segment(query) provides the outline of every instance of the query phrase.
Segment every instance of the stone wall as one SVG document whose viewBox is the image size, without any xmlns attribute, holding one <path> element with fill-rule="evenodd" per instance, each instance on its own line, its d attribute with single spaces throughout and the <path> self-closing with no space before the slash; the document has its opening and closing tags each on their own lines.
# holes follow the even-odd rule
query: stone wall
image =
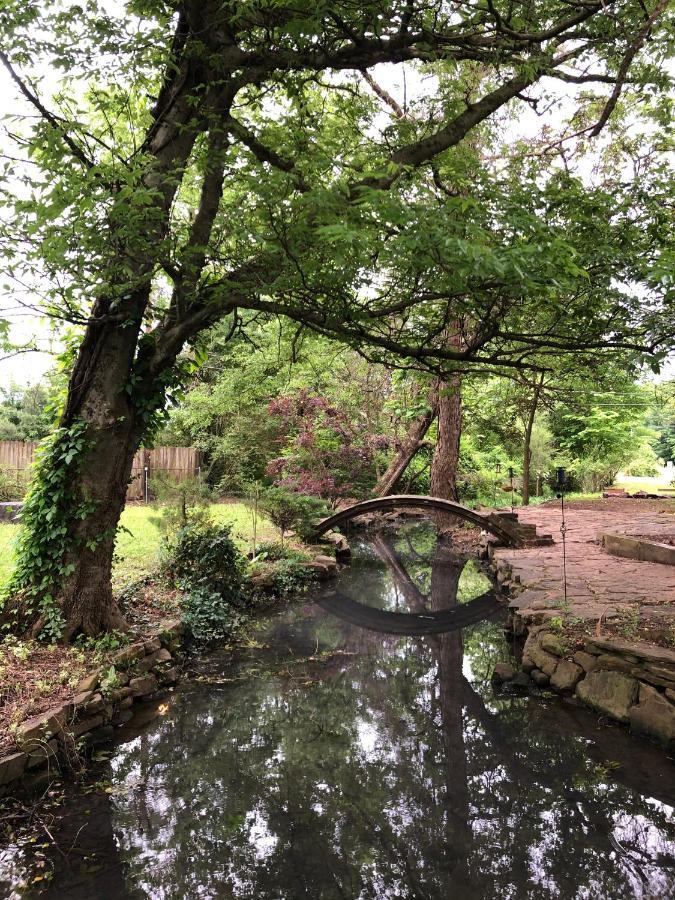
<svg viewBox="0 0 675 900">
<path fill-rule="evenodd" d="M 47 769 L 61 768 L 72 770 L 81 767 L 83 755 L 88 749 L 113 737 L 115 729 L 132 719 L 132 705 L 138 701 L 152 699 L 158 692 L 175 683 L 180 676 L 175 657 L 182 644 L 183 626 L 178 620 L 163 623 L 155 637 L 129 645 L 111 656 L 99 669 L 93 671 L 78 683 L 73 699 L 21 723 L 16 732 L 17 751 L 0 758 L 0 795 L 19 786 L 29 787 Z M 115 671 L 113 684 L 107 676 L 113 666 Z"/>
<path fill-rule="evenodd" d="M 667 749 L 675 749 L 675 651 L 643 642 L 601 637 L 588 638 L 583 649 L 570 655 L 559 634 L 544 625 L 530 627 L 523 651 L 522 668 L 537 686 L 547 686 L 560 693 L 574 694 L 583 704 L 614 720 L 628 725 L 633 732 L 650 736 Z"/>
</svg>

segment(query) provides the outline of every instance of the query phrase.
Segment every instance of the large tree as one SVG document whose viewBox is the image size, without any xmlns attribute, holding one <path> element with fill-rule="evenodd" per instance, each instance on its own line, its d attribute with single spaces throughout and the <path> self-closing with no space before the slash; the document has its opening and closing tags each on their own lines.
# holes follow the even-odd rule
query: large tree
<svg viewBox="0 0 675 900">
<path fill-rule="evenodd" d="M 8 615 L 15 627 L 67 638 L 120 625 L 110 586 L 111 559 L 133 455 L 184 376 L 183 350 L 216 322 L 227 317 L 237 331 L 242 309 L 281 314 L 379 356 L 397 354 L 405 365 L 454 368 L 470 365 L 527 366 L 531 347 L 627 345 L 658 353 L 672 328 L 659 329 L 665 288 L 642 309 L 634 293 L 577 291 L 578 307 L 566 318 L 563 302 L 586 277 L 568 240 L 564 195 L 557 212 L 533 180 L 517 195 L 488 176 L 478 201 L 450 195 L 440 207 L 434 160 L 462 165 L 462 142 L 513 103 L 527 103 L 579 89 L 576 140 L 601 133 L 626 92 L 657 90 L 666 81 L 658 66 L 668 48 L 667 0 L 602 0 L 572 4 L 561 0 L 430 3 L 425 0 L 299 3 L 281 0 L 174 0 L 130 0 L 122 7 L 97 3 L 10 3 L 0 10 L 0 58 L 30 111 L 10 129 L 20 149 L 8 153 L 6 176 L 15 216 L 2 235 L 13 277 L 43 293 L 46 313 L 75 323 L 70 378 L 59 425 L 45 449 L 24 509 L 24 529 Z M 425 80 L 413 116 L 382 117 L 397 101 L 381 80 L 395 65 Z M 623 274 L 657 289 L 659 271 L 653 252 L 645 252 L 643 270 Z M 449 322 L 470 321 L 469 336 L 458 349 L 444 339 Z M 652 243 L 659 241 L 658 202 L 649 210 Z M 640 221 L 646 192 L 632 199 L 631 217 Z M 606 211 L 584 206 L 588 224 Z M 529 327 L 534 302 L 539 310 L 535 332 Z M 30 164 L 15 168 L 22 149 Z"/>
</svg>

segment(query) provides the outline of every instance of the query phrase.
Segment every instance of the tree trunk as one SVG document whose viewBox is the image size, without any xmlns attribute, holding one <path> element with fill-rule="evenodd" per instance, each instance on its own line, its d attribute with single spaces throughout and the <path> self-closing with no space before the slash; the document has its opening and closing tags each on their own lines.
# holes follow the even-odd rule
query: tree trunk
<svg viewBox="0 0 675 900">
<path fill-rule="evenodd" d="M 461 377 L 455 373 L 439 392 L 438 436 L 431 467 L 431 496 L 458 502 L 457 478 L 462 421 L 461 400 Z M 446 531 L 451 528 L 454 517 L 445 513 L 435 513 L 435 519 L 439 530 Z"/>
<path fill-rule="evenodd" d="M 531 442 L 532 432 L 543 383 L 543 375 L 535 388 L 525 424 L 524 436 L 523 459 L 522 505 L 525 506 L 529 505 L 530 497 L 531 466 L 532 451 L 531 453 Z"/>
<path fill-rule="evenodd" d="M 459 458 L 462 423 L 461 392 L 461 375 L 456 372 L 440 385 L 438 404 L 438 433 L 437 442 L 432 459 L 430 485 L 432 496 L 458 502 L 457 473 Z M 461 321 L 456 321 L 450 325 L 446 334 L 448 347 L 459 350 L 462 346 Z M 451 526 L 453 517 L 442 513 L 436 515 L 437 527 L 441 530 L 448 530 Z"/>
<path fill-rule="evenodd" d="M 199 132 L 208 130 L 206 117 L 195 115 L 195 98 L 201 90 L 206 76 L 201 55 L 185 51 L 187 21 L 182 14 L 178 20 L 173 48 L 144 145 L 148 160 L 136 184 L 153 199 L 142 211 L 145 218 L 128 231 L 126 224 L 126 199 L 112 191 L 112 206 L 99 259 L 91 261 L 104 287 L 94 302 L 69 382 L 67 401 L 56 437 L 56 452 L 45 460 L 26 503 L 23 534 L 12 601 L 3 610 L 3 617 L 15 628 L 69 640 L 80 632 L 91 636 L 126 624 L 112 596 L 111 573 L 115 538 L 135 454 L 152 414 L 164 406 L 163 371 L 172 365 L 184 339 L 181 333 L 172 338 L 173 307 L 164 328 L 139 338 L 150 297 L 153 276 L 169 229 L 172 204 Z M 195 257 L 192 246 L 206 244 L 218 203 L 221 168 L 204 174 L 202 200 L 192 226 L 192 240 L 184 253 L 181 285 L 192 291 L 203 265 L 203 254 Z M 204 95 L 204 110 L 217 101 L 227 110 L 227 85 L 220 82 Z M 166 333 L 171 338 L 154 368 L 148 361 Z M 83 424 L 83 445 L 75 447 L 72 438 L 79 423 Z M 43 508 L 52 513 L 48 521 L 40 514 Z M 59 439 L 71 449 L 60 453 Z"/>
<path fill-rule="evenodd" d="M 437 413 L 438 407 L 438 383 L 436 383 L 429 392 L 429 401 L 430 409 L 412 422 L 400 448 L 383 474 L 378 480 L 373 491 L 373 497 L 383 497 L 391 494 L 412 460 L 420 448 L 427 432 Z"/>
<path fill-rule="evenodd" d="M 113 553 L 119 519 L 123 510 L 134 457 L 141 440 L 136 407 L 126 388 L 130 379 L 139 329 L 130 325 L 123 329 L 109 325 L 97 334 L 91 333 L 97 326 L 90 326 L 78 356 L 71 380 L 70 401 L 61 424 L 67 426 L 78 418 L 86 423 L 86 448 L 72 476 L 77 479 L 77 495 L 91 507 L 91 513 L 71 523 L 70 550 L 65 562 L 73 565 L 73 573 L 61 584 L 59 599 L 65 621 L 64 637 L 67 641 L 79 632 L 90 635 L 124 626 L 124 619 L 113 600 L 111 580 Z M 80 373 L 90 373 L 83 382 Z"/>
<path fill-rule="evenodd" d="M 3 610 L 3 619 L 19 632 L 36 636 L 44 631 L 49 636 L 69 640 L 80 633 L 88 635 L 126 627 L 123 617 L 112 597 L 111 573 L 116 531 L 125 500 L 135 452 L 140 444 L 144 425 L 138 410 L 143 407 L 141 381 L 129 392 L 141 320 L 138 310 L 147 302 L 147 294 L 141 289 L 127 298 L 124 310 L 126 327 L 105 320 L 102 300 L 94 304 L 92 319 L 85 332 L 70 379 L 67 402 L 51 453 L 47 451 L 24 508 L 24 524 L 19 547 L 19 563 L 12 597 Z"/>
</svg>

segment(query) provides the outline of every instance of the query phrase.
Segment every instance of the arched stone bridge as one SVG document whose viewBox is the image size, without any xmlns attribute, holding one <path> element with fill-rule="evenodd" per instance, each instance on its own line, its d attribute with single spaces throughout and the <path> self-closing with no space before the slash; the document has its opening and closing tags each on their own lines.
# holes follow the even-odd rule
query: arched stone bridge
<svg viewBox="0 0 675 900">
<path fill-rule="evenodd" d="M 336 526 L 366 513 L 404 509 L 426 509 L 448 513 L 470 522 L 487 531 L 499 539 L 505 546 L 518 546 L 520 542 L 513 532 L 502 526 L 494 515 L 485 515 L 451 501 L 439 498 L 420 495 L 391 495 L 384 497 L 362 501 L 340 511 L 320 521 L 315 528 L 314 534 L 317 538 Z"/>
</svg>

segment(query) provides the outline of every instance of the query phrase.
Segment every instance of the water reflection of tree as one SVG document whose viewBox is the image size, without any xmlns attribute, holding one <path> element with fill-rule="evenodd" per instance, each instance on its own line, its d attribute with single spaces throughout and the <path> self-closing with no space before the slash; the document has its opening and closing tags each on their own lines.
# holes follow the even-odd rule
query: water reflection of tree
<svg viewBox="0 0 675 900">
<path fill-rule="evenodd" d="M 115 781 L 130 789 L 118 799 L 115 824 L 131 881 L 141 895 L 174 898 L 235 896 L 268 898 L 493 897 L 621 897 L 639 893 L 640 867 L 656 878 L 644 861 L 674 829 L 667 811 L 633 794 L 595 768 L 578 737 L 538 729 L 523 700 L 494 700 L 482 685 L 470 685 L 461 672 L 465 654 L 472 665 L 499 636 L 492 624 L 419 640 L 384 638 L 337 623 L 318 610 L 314 616 L 289 616 L 282 632 L 286 675 L 265 671 L 256 659 L 247 678 L 235 684 L 198 688 L 185 695 L 174 716 L 158 722 L 146 738 L 121 748 L 114 763 Z M 368 591 L 390 592 L 395 583 L 408 604 L 422 603 L 433 609 L 453 601 L 462 568 L 450 549 L 438 546 L 425 581 L 415 570 L 410 578 L 391 565 L 368 577 Z M 620 852 L 612 842 L 616 817 L 625 806 L 656 829 L 648 842 L 637 832 L 626 837 Z M 331 649 L 354 651 L 356 656 L 320 656 Z M 314 656 L 303 665 L 288 665 L 288 657 Z M 395 542 L 386 550 L 407 564 Z"/>
</svg>

